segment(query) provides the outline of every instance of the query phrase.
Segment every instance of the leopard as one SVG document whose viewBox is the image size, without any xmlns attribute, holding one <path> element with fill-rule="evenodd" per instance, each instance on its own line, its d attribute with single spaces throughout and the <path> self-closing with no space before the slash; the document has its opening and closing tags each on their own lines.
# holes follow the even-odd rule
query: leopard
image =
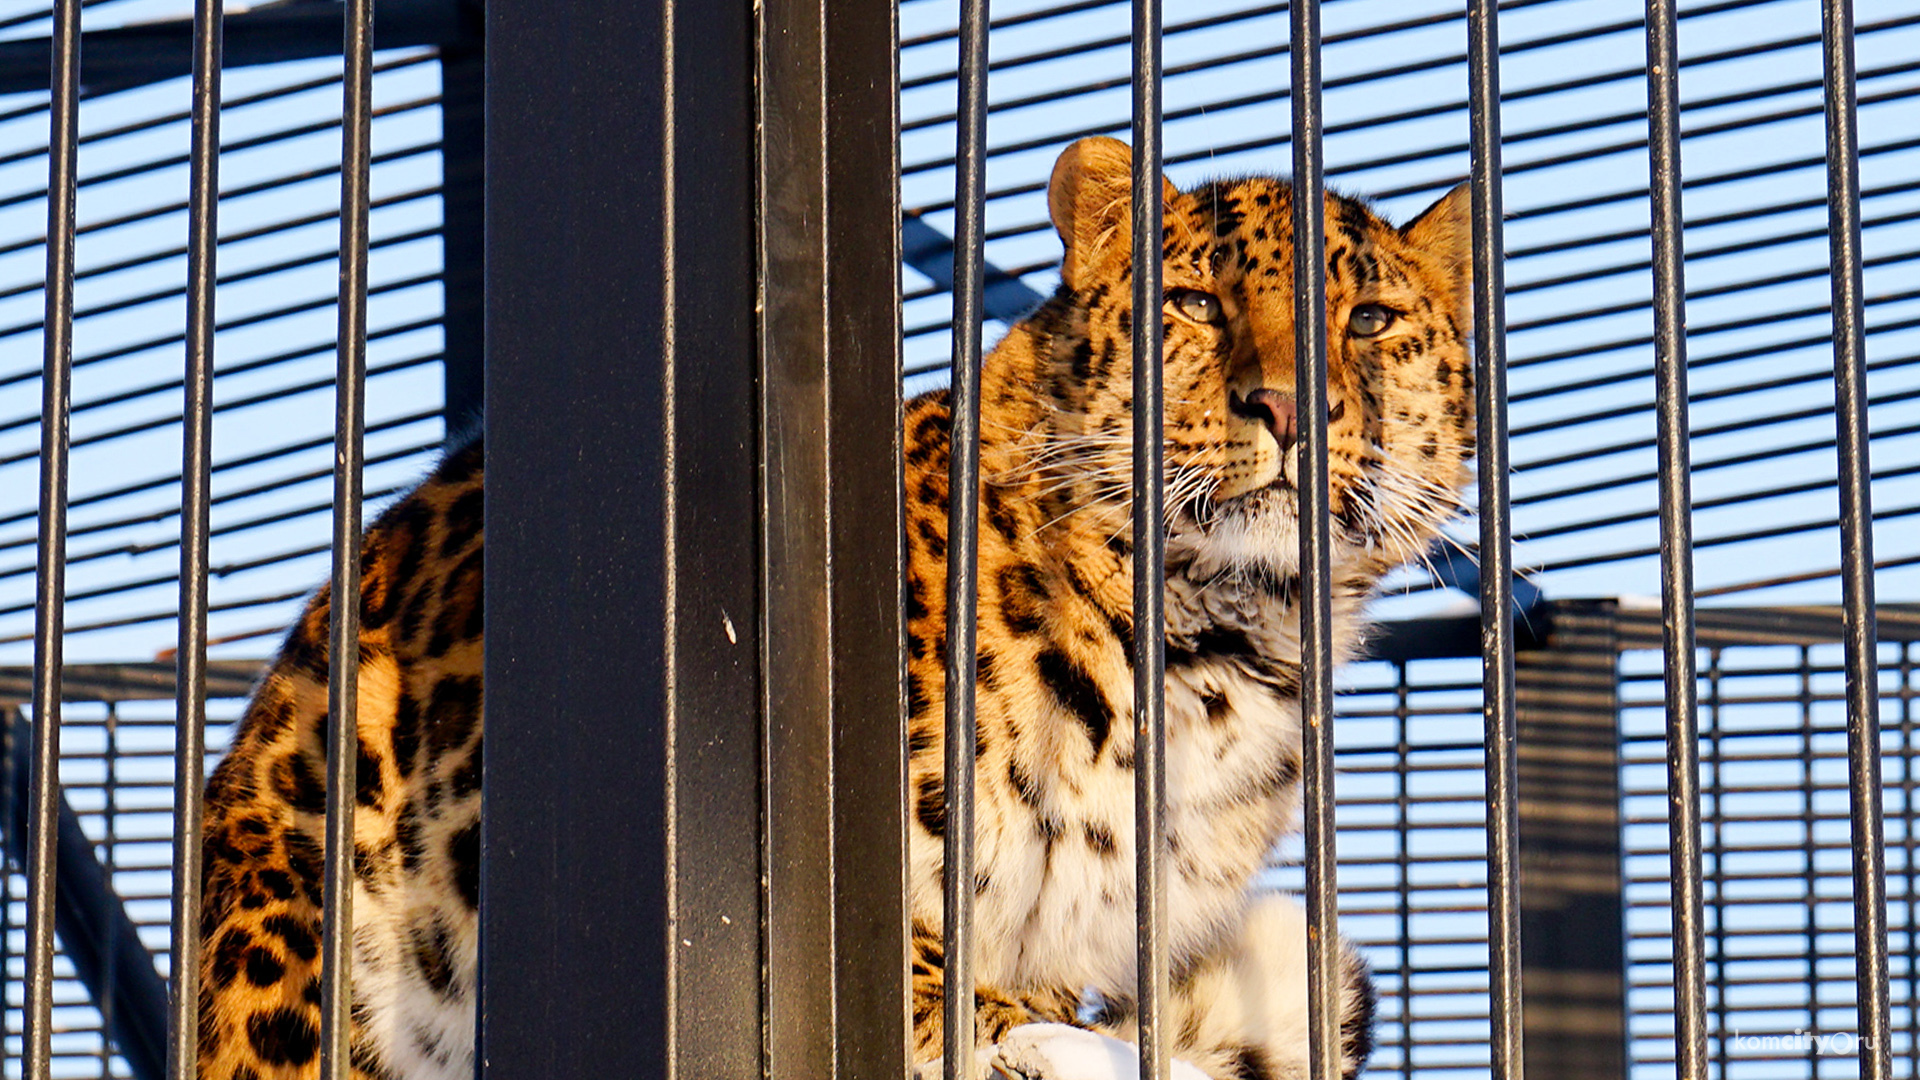
<svg viewBox="0 0 1920 1080">
<path fill-rule="evenodd" d="M 981 365 L 973 994 L 977 1075 L 1036 1079 L 1135 1075 L 1131 512 L 1131 150 L 1098 136 L 1062 152 L 1047 187 L 1048 213 L 1064 247 L 1059 289 L 1010 329 Z M 1171 1051 L 1181 1080 L 1274 1080 L 1307 1075 L 1306 919 L 1297 901 L 1262 884 L 1275 845 L 1298 826 L 1302 787 L 1297 486 L 1301 480 L 1294 378 L 1292 186 L 1280 177 L 1252 176 L 1164 190 L 1166 769 Z M 477 956 L 482 713 L 484 440 L 473 438 L 374 521 L 361 550 L 351 1069 L 362 1080 L 440 1080 L 473 1075 Z M 1460 507 L 1473 447 L 1467 195 L 1458 187 L 1404 226 L 1393 227 L 1359 198 L 1327 195 L 1328 453 L 1335 659 L 1358 657 L 1369 632 L 1365 609 L 1394 569 L 1417 559 Z M 258 685 L 205 794 L 198 1069 L 204 1080 L 300 1080 L 317 1075 L 330 594 L 323 586 L 305 606 Z M 912 1055 L 921 1075 L 935 1075 L 943 1049 L 944 671 L 952 399 L 938 390 L 903 407 L 908 933 Z M 1343 942 L 1337 980 L 1342 1074 L 1356 1077 L 1371 1052 L 1374 990 L 1358 950 Z"/>
<path fill-rule="evenodd" d="M 1122 141 L 1093 136 L 1061 154 L 1047 188 L 1048 213 L 1064 248 L 1058 290 L 1005 335 L 980 368 L 973 949 L 976 1036 L 993 1071 L 1024 1076 L 1081 1071 L 1102 1060 L 1129 1076 L 1136 996 L 1133 553 L 1132 150 Z M 1299 527 L 1300 444 L 1296 378 L 1293 187 L 1285 178 L 1251 175 L 1180 188 L 1162 181 L 1165 509 L 1165 838 L 1171 991 L 1165 1014 L 1175 1064 L 1216 1080 L 1306 1077 L 1309 1065 L 1305 919 L 1297 901 L 1258 884 L 1279 841 L 1297 826 L 1302 797 Z M 1360 656 L 1369 630 L 1365 610 L 1396 568 L 1419 561 L 1462 507 L 1474 449 L 1470 191 L 1463 183 L 1399 228 L 1358 198 L 1326 194 L 1327 454 L 1334 661 Z M 953 399 L 937 390 L 906 408 L 913 1005 L 916 1056 L 929 1061 L 943 1050 L 944 749 L 948 520 Z M 1342 1075 L 1356 1077 L 1370 1053 L 1374 992 L 1359 952 L 1343 942 L 1337 981 Z"/>
</svg>

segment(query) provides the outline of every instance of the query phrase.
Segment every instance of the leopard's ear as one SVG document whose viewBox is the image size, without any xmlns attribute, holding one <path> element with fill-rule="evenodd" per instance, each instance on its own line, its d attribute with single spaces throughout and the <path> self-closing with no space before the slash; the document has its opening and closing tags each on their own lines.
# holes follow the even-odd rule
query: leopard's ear
<svg viewBox="0 0 1920 1080">
<path fill-rule="evenodd" d="M 1464 279 L 1470 277 L 1472 261 L 1471 214 L 1471 193 L 1469 184 L 1464 182 L 1452 189 L 1400 230 L 1403 236 L 1410 244 L 1437 257 L 1452 271 Z"/>
<path fill-rule="evenodd" d="M 1062 281 L 1076 290 L 1088 271 L 1116 258 L 1124 266 L 1131 258 L 1131 149 L 1124 143 L 1111 138 L 1098 136 L 1077 140 L 1062 153 L 1053 170 L 1048 191 L 1049 214 L 1063 244 Z M 1170 203 L 1178 196 L 1178 189 L 1163 180 L 1163 198 Z"/>
<path fill-rule="evenodd" d="M 1471 223 L 1471 192 L 1469 184 L 1463 182 L 1452 189 L 1400 230 L 1408 244 L 1429 256 L 1446 277 L 1456 320 L 1464 327 L 1472 322 L 1471 286 L 1472 282 L 1473 250 Z"/>
</svg>

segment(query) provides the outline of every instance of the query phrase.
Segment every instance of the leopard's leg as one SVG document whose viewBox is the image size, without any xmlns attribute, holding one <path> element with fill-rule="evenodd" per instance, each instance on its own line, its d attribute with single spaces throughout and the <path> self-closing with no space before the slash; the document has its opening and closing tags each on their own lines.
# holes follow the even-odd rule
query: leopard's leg
<svg viewBox="0 0 1920 1080">
<path fill-rule="evenodd" d="M 1008 1032 L 1021 1025 L 1037 1023 L 1075 1024 L 1080 994 L 1073 988 L 1015 989 L 975 985 L 975 1025 L 976 1045 L 983 1046 L 999 1042 Z M 912 972 L 914 1061 L 937 1064 L 943 1049 L 943 1015 L 945 991 L 944 949 L 938 932 L 916 919 L 912 936 Z"/>
<path fill-rule="evenodd" d="M 1253 898 L 1238 929 L 1174 983 L 1165 1029 L 1173 1033 L 1172 1054 L 1217 1080 L 1294 1080 L 1310 1075 L 1305 911 L 1289 896 L 1265 892 Z M 1365 963 L 1351 945 L 1343 941 L 1340 1001 L 1342 1075 L 1349 1080 L 1357 1077 L 1371 1052 L 1375 995 Z M 1097 1029 L 1131 1042 L 1137 1037 L 1130 1002 L 1109 1003 Z"/>
<path fill-rule="evenodd" d="M 302 831 L 270 824 L 256 815 L 218 816 L 208 834 L 208 876 L 217 882 L 204 924 L 200 987 L 199 1076 L 204 1080 L 247 1078 L 285 1080 L 314 1074 L 319 1042 L 320 907 L 311 876 L 319 861 L 319 843 Z M 248 855 L 244 861 L 230 857 L 237 851 Z"/>
</svg>

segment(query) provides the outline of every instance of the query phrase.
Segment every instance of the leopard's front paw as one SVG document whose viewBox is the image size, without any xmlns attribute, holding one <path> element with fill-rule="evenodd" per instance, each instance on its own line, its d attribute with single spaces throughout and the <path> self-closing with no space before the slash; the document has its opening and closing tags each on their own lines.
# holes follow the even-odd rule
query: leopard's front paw
<svg viewBox="0 0 1920 1080">
<path fill-rule="evenodd" d="M 1137 1046 L 1099 1033 L 1063 1024 L 1027 1024 L 1014 1028 L 996 1045 L 981 1049 L 986 1075 L 997 1080 L 1136 1080 L 1140 1076 Z M 1199 1069 L 1176 1059 L 1170 1065 L 1170 1080 L 1209 1080 Z"/>
</svg>

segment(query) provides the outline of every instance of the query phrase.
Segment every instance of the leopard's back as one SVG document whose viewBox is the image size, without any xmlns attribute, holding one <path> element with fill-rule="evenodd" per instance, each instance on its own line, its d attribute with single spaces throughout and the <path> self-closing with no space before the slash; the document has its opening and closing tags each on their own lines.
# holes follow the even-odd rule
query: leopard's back
<svg viewBox="0 0 1920 1080">
<path fill-rule="evenodd" d="M 476 441 L 450 454 L 422 484 L 381 516 L 367 534 L 362 553 L 358 786 L 355 819 L 353 1066 L 367 1079 L 472 1077 L 482 698 L 482 446 Z M 200 1075 L 206 1080 L 266 1080 L 317 1075 L 329 594 L 324 588 L 310 602 L 263 678 L 206 793 Z"/>
</svg>

